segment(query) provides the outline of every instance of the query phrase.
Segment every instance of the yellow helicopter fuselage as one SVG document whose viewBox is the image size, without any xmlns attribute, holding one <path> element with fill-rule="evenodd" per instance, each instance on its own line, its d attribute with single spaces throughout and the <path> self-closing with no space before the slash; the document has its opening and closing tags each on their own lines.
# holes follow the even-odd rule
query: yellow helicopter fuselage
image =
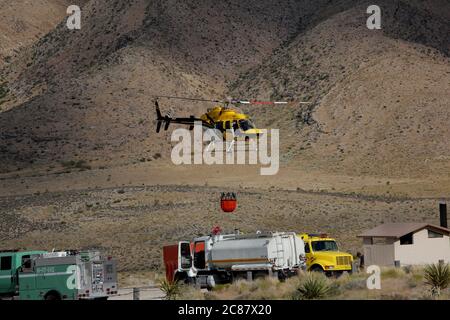
<svg viewBox="0 0 450 320">
<path fill-rule="evenodd" d="M 256 137 L 262 134 L 264 132 L 260 129 L 256 129 L 249 117 L 245 114 L 237 111 L 232 108 L 219 106 L 216 106 L 208 110 L 208 112 L 200 117 L 203 121 L 213 124 L 215 128 L 221 131 L 225 135 L 227 130 L 233 130 L 237 133 L 243 135 L 251 137 Z"/>
</svg>

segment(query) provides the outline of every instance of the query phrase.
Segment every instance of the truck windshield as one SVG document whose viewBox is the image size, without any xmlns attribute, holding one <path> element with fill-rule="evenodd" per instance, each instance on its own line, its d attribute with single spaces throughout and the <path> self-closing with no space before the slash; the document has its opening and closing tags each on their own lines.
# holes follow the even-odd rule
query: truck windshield
<svg viewBox="0 0 450 320">
<path fill-rule="evenodd" d="M 338 251 L 338 248 L 336 242 L 331 240 L 323 240 L 319 241 L 312 241 L 311 246 L 312 244 L 312 250 L 315 251 Z"/>
</svg>

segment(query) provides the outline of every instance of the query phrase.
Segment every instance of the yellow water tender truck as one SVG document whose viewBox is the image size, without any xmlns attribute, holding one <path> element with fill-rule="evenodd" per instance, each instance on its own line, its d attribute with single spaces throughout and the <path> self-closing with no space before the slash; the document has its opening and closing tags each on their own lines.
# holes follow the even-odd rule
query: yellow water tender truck
<svg viewBox="0 0 450 320">
<path fill-rule="evenodd" d="M 327 276 L 335 275 L 339 275 L 345 272 L 351 273 L 352 271 L 353 258 L 351 254 L 339 251 L 337 243 L 335 239 L 329 237 L 325 234 L 310 234 L 304 233 L 297 235 L 305 242 L 306 267 L 308 271 L 324 272 Z"/>
</svg>

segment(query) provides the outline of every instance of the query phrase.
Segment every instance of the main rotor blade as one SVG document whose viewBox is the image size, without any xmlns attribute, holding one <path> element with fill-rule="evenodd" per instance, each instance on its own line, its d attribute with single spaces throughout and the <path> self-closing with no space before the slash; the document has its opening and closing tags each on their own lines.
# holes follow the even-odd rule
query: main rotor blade
<svg viewBox="0 0 450 320">
<path fill-rule="evenodd" d="M 219 103 L 228 104 L 228 103 L 235 104 L 240 104 L 267 105 L 284 105 L 297 103 L 300 104 L 312 104 L 312 102 L 300 101 L 301 102 L 293 101 L 288 102 L 286 101 L 268 101 L 246 100 L 235 99 L 223 100 L 212 99 L 194 98 L 186 97 L 170 96 L 163 95 L 159 96 L 154 96 L 152 97 L 158 98 L 162 98 L 182 100 L 192 101 L 207 102 Z"/>
<path fill-rule="evenodd" d="M 311 102 L 299 102 L 293 101 L 289 102 L 285 101 L 263 101 L 249 100 L 251 101 L 245 100 L 235 100 L 234 103 L 242 104 L 255 105 L 285 105 L 297 103 L 302 104 L 311 104 Z"/>
<path fill-rule="evenodd" d="M 220 100 L 216 100 L 197 98 L 184 97 L 172 96 L 167 96 L 161 95 L 159 96 L 153 96 L 156 98 L 165 98 L 170 99 L 185 100 L 192 101 L 209 102 L 220 103 L 224 103 L 224 101 Z"/>
</svg>

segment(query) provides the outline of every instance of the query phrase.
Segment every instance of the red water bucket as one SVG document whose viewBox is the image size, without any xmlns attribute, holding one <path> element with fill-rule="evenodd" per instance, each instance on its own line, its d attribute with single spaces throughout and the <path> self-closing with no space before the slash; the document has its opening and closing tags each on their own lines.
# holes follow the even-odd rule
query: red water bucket
<svg viewBox="0 0 450 320">
<path fill-rule="evenodd" d="M 235 193 L 222 193 L 220 202 L 221 206 L 221 209 L 225 212 L 232 212 L 236 209 L 237 205 L 237 201 Z"/>
</svg>

